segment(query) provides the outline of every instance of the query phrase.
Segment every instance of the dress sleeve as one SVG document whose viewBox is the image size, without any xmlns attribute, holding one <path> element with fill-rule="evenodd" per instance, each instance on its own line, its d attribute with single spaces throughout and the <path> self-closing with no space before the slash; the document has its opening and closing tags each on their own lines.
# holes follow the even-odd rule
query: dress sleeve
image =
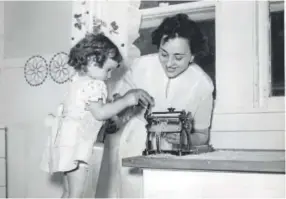
<svg viewBox="0 0 286 199">
<path fill-rule="evenodd" d="M 93 82 L 89 82 L 83 85 L 84 86 L 80 89 L 79 90 L 78 94 L 80 99 L 82 100 L 86 103 L 90 102 L 88 101 L 92 101 L 96 102 L 101 100 L 104 104 L 106 102 L 107 94 L 107 89 L 105 83 L 101 81 L 91 81 Z"/>
</svg>

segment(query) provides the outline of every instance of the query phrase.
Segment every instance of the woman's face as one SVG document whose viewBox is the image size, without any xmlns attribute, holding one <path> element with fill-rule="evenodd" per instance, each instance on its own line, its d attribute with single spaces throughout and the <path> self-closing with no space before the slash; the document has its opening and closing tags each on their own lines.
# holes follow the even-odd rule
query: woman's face
<svg viewBox="0 0 286 199">
<path fill-rule="evenodd" d="M 174 38 L 169 40 L 165 42 L 163 41 L 164 37 L 163 37 L 160 45 L 159 54 L 159 59 L 166 74 L 169 78 L 175 78 L 185 71 L 189 66 L 190 62 L 192 62 L 194 58 L 190 50 L 189 43 L 187 39 L 179 37 Z"/>
</svg>

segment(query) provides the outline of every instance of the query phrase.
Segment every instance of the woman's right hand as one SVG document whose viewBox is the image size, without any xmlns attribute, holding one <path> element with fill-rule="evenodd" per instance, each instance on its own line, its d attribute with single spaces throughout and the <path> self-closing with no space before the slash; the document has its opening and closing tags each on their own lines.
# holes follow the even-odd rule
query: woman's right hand
<svg viewBox="0 0 286 199">
<path fill-rule="evenodd" d="M 139 103 L 145 107 L 147 107 L 149 104 L 151 107 L 154 106 L 155 102 L 154 103 L 154 98 L 151 96 L 145 91 L 141 89 L 130 89 L 123 97 L 126 101 L 128 105 L 129 106 L 134 106 L 139 104 Z"/>
</svg>

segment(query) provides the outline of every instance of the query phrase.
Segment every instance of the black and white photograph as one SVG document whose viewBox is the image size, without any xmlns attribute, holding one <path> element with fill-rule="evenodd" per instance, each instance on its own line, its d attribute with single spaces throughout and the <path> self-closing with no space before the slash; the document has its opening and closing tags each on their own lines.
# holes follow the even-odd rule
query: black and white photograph
<svg viewBox="0 0 286 199">
<path fill-rule="evenodd" d="M 0 198 L 285 198 L 285 71 L 284 0 L 175 0 L 171 1 L 139 0 L 87 0 L 23 1 L 1 0 L 0 8 Z"/>
</svg>

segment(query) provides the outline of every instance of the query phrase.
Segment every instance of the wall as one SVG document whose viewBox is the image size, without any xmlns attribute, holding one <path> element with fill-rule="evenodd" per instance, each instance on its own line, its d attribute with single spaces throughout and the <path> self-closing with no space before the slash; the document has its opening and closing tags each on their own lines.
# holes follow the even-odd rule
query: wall
<svg viewBox="0 0 286 199">
<path fill-rule="evenodd" d="M 47 129 L 44 126 L 44 118 L 50 111 L 55 110 L 55 107 L 64 93 L 64 89 L 65 85 L 60 86 L 50 80 L 41 86 L 37 87 L 32 87 L 27 84 L 24 78 L 22 70 L 17 68 L 3 69 L 3 75 L 1 79 L 1 90 L 4 91 L 5 95 L 1 95 L 1 102 L 2 108 L 1 119 L 2 123 L 8 126 L 8 157 L 9 171 L 8 175 L 9 179 L 8 185 L 9 197 L 21 197 L 25 196 L 30 197 L 36 197 L 53 196 L 57 196 L 58 193 L 52 193 L 56 190 L 52 188 L 51 183 L 47 180 L 47 175 L 39 170 L 40 159 L 42 154 L 48 133 Z"/>
<path fill-rule="evenodd" d="M 71 2 L 66 1 L 60 2 L 7 2 L 3 2 L 5 9 L 5 39 L 4 56 L 5 60 L 1 60 L 0 97 L 0 123 L 5 124 L 8 128 L 8 164 L 9 169 L 8 174 L 8 189 L 9 197 L 57 197 L 61 194 L 61 190 L 56 183 L 51 183 L 46 173 L 40 171 L 39 166 L 41 157 L 46 140 L 48 131 L 44 126 L 44 118 L 50 111 L 54 110 L 64 93 L 66 85 L 60 85 L 53 82 L 49 76 L 42 86 L 32 87 L 25 81 L 23 67 L 28 58 L 36 54 L 42 55 L 48 62 L 52 55 L 58 52 L 63 51 L 67 52 L 70 46 L 71 12 Z"/>
<path fill-rule="evenodd" d="M 4 59 L 3 58 L 4 50 L 4 2 L 1 1 L 0 4 L 0 60 Z M 1 72 L 1 68 L 0 66 L 0 70 Z M 0 62 L 1 64 L 1 60 Z"/>
<path fill-rule="evenodd" d="M 174 170 L 144 169 L 144 192 L 146 198 L 200 198 L 285 198 L 285 179 L 283 174 L 275 174 L 247 173 L 222 172 L 206 171 L 188 171 Z"/>
<path fill-rule="evenodd" d="M 5 51 L 4 57 L 7 58 L 24 57 L 36 54 L 44 54 L 53 53 L 56 51 L 68 49 L 70 41 L 71 14 L 71 2 L 67 1 L 58 1 L 54 2 L 50 1 L 33 1 L 29 2 L 23 1 L 7 1 L 5 4 Z"/>
</svg>

